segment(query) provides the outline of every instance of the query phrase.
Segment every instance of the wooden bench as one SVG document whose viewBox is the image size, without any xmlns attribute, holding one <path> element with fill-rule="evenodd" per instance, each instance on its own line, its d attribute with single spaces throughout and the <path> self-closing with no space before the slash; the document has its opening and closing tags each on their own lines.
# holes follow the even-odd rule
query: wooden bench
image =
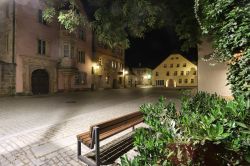
<svg viewBox="0 0 250 166">
<path fill-rule="evenodd" d="M 128 114 L 124 116 L 107 121 L 102 123 L 96 124 L 91 126 L 89 131 L 81 134 L 77 135 L 77 141 L 78 147 L 77 145 L 78 158 L 82 161 L 91 166 L 95 166 L 112 164 L 118 158 L 133 148 L 133 137 L 135 124 L 136 125 L 143 122 L 143 116 L 141 112 L 133 112 L 135 113 Z M 129 128 L 133 128 L 133 131 L 120 137 L 105 145 L 100 148 L 100 141 L 104 140 Z M 81 155 L 81 142 L 85 145 L 94 150 L 84 155 Z"/>
</svg>

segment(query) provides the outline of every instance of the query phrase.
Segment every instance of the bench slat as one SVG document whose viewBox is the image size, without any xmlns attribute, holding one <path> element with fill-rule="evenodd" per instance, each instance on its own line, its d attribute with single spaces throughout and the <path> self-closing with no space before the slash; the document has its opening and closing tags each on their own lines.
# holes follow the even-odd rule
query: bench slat
<svg viewBox="0 0 250 166">
<path fill-rule="evenodd" d="M 143 122 L 143 118 L 140 118 L 133 121 L 128 122 L 130 123 L 122 123 L 121 125 L 115 126 L 115 128 L 108 130 L 100 134 L 100 140 L 103 140 L 116 134 L 120 132 L 130 128 L 142 122 Z"/>
<path fill-rule="evenodd" d="M 90 127 L 92 128 L 96 126 L 98 126 L 101 130 L 101 128 L 105 128 L 113 125 L 114 124 L 119 123 L 124 121 L 128 121 L 127 120 L 138 116 L 142 116 L 144 115 L 140 112 L 134 112 L 129 114 L 128 114 L 124 116 L 116 118 L 100 123 L 93 125 Z"/>
</svg>

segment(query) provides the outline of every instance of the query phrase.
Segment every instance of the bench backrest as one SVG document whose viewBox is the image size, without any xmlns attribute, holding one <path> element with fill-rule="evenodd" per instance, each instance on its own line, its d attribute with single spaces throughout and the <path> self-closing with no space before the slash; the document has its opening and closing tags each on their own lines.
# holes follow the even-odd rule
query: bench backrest
<svg viewBox="0 0 250 166">
<path fill-rule="evenodd" d="M 108 121 L 97 124 L 91 126 L 90 131 L 91 131 L 90 133 L 92 134 L 94 126 L 99 128 L 99 139 L 100 141 L 110 137 L 116 134 L 134 126 L 142 122 L 143 122 L 143 114 L 140 112 L 135 112 L 133 113 L 132 113 L 125 115 L 124 116 L 109 120 Z"/>
</svg>

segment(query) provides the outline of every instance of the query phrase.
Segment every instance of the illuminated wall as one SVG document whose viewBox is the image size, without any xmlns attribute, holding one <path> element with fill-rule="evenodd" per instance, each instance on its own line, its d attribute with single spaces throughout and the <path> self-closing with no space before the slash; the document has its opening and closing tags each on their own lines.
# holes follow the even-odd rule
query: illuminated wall
<svg viewBox="0 0 250 166">
<path fill-rule="evenodd" d="M 205 40 L 204 40 L 201 45 L 198 46 L 198 56 L 199 54 L 198 61 L 198 90 L 201 91 L 205 91 L 211 93 L 216 93 L 222 96 L 227 97 L 232 96 L 230 89 L 230 86 L 227 86 L 227 80 L 226 78 L 227 68 L 226 64 L 222 63 L 217 63 L 213 60 L 209 60 L 209 56 L 208 56 L 212 51 L 213 50 L 209 41 Z"/>
<path fill-rule="evenodd" d="M 167 58 L 159 65 L 153 70 L 152 78 L 152 82 L 153 86 L 177 87 L 196 87 L 197 85 L 197 66 L 179 54 L 172 54 Z"/>
</svg>

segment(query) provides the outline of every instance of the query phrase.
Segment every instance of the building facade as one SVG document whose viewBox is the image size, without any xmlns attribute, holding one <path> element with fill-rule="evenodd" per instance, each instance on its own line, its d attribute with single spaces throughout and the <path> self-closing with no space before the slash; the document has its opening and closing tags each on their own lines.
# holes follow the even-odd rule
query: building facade
<svg viewBox="0 0 250 166">
<path fill-rule="evenodd" d="M 138 68 L 132 68 L 132 72 L 136 75 L 137 78 L 136 85 L 152 85 L 152 69 L 144 67 L 140 67 Z"/>
<path fill-rule="evenodd" d="M 198 46 L 198 90 L 200 91 L 204 91 L 210 93 L 216 93 L 224 97 L 230 97 L 231 99 L 232 94 L 230 88 L 229 84 L 228 86 L 227 76 L 226 74 L 228 69 L 226 64 L 224 63 L 219 63 L 214 60 L 211 59 L 210 56 L 213 51 L 212 44 L 210 43 L 212 42 L 207 39 L 203 39 L 201 44 L 199 45 Z"/>
<path fill-rule="evenodd" d="M 0 31 L 1 35 L 0 42 L 0 60 L 9 64 L 15 65 L 14 80 L 15 84 L 13 88 L 16 94 L 41 94 L 52 93 L 60 91 L 69 91 L 90 88 L 91 84 L 92 48 L 92 32 L 90 29 L 83 27 L 79 27 L 74 33 L 70 33 L 62 27 L 60 25 L 56 20 L 51 23 L 48 23 L 42 18 L 44 6 L 43 1 L 37 0 L 24 0 L 20 1 L 16 0 L 10 0 L 1 5 L 0 16 Z M 79 5 L 82 5 L 79 0 Z M 84 15 L 84 11 L 81 11 Z"/>
<path fill-rule="evenodd" d="M 180 87 L 196 87 L 197 85 L 197 66 L 195 65 L 180 54 L 172 54 L 168 57 L 159 65 L 153 70 L 152 79 L 153 86 L 162 87 L 167 87 L 171 88 Z"/>
<path fill-rule="evenodd" d="M 125 57 L 124 53 L 124 49 L 118 48 L 111 49 L 107 46 L 96 41 L 94 43 L 94 61 L 93 68 L 92 72 L 94 76 L 93 79 L 94 85 L 93 85 L 95 89 L 100 89 L 119 88 L 124 87 L 124 80 L 125 76 L 124 69 L 124 57 Z"/>
</svg>

